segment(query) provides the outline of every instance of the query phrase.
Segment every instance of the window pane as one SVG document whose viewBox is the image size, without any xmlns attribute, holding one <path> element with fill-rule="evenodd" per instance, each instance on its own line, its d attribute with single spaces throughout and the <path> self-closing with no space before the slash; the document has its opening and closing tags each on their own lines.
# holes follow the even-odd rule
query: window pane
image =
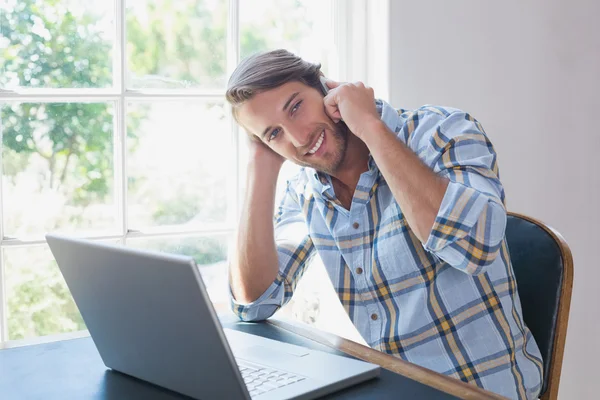
<svg viewBox="0 0 600 400">
<path fill-rule="evenodd" d="M 225 86 L 226 60 L 227 0 L 127 0 L 127 52 L 130 75 L 128 85 L 135 88 L 216 88 L 221 89 Z"/>
<path fill-rule="evenodd" d="M 0 106 L 0 128 L 2 132 L 3 200 L 4 227 L 6 235 L 19 237 L 42 234 L 48 231 L 103 231 L 116 228 L 116 209 L 114 205 L 113 184 L 113 105 L 105 103 L 13 103 Z"/>
<path fill-rule="evenodd" d="M 5 248 L 3 252 L 5 271 L 8 307 L 8 334 L 9 340 L 13 340 L 41 336 L 86 329 L 83 321 L 52 255 L 47 245 L 17 248 Z"/>
<path fill-rule="evenodd" d="M 114 7 L 111 1 L 81 2 L 69 0 L 5 0 L 0 3 L 0 86 L 7 88 L 23 87 L 38 88 L 74 88 L 107 87 L 112 85 L 112 56 L 114 36 Z"/>
<path fill-rule="evenodd" d="M 332 0 L 267 0 L 255 1 L 241 0 L 240 5 L 240 54 L 242 58 L 259 51 L 284 48 L 310 61 L 322 63 L 323 72 L 327 73 L 328 65 L 332 62 L 334 54 L 333 36 Z"/>
<path fill-rule="evenodd" d="M 3 249 L 2 254 L 5 272 L 8 308 L 8 334 L 9 340 L 14 340 L 49 335 L 87 329 L 83 320 L 52 254 L 47 244 L 23 247 L 9 247 Z M 108 240 L 99 242 L 114 244 L 118 244 L 118 240 Z"/>
<path fill-rule="evenodd" d="M 130 103 L 128 107 L 128 205 L 129 226 L 135 229 L 158 226 L 173 225 L 192 228 L 204 223 L 225 222 L 227 210 L 227 189 L 229 180 L 234 178 L 230 172 L 232 148 L 229 128 L 223 103 L 197 101 L 160 101 L 162 102 Z"/>
<path fill-rule="evenodd" d="M 231 238 L 229 235 L 214 235 L 212 236 L 159 237 L 127 239 L 126 245 L 131 247 L 184 255 L 192 256 L 198 265 L 203 281 L 215 308 L 219 313 L 229 311 L 229 302 L 227 280 L 227 259 L 228 249 Z"/>
</svg>

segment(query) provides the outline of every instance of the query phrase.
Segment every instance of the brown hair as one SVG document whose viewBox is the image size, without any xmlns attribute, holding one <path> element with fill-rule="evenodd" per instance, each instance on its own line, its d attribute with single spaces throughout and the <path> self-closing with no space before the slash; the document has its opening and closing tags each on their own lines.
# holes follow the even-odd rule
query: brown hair
<svg viewBox="0 0 600 400">
<path fill-rule="evenodd" d="M 298 81 L 314 88 L 324 94 L 319 78 L 322 74 L 320 70 L 322 64 L 314 64 L 306 61 L 292 53 L 283 49 L 254 54 L 242 60 L 230 77 L 226 93 L 226 99 L 231 104 L 233 116 L 238 123 L 237 109 L 245 102 L 260 92 L 275 88 L 291 81 Z"/>
</svg>

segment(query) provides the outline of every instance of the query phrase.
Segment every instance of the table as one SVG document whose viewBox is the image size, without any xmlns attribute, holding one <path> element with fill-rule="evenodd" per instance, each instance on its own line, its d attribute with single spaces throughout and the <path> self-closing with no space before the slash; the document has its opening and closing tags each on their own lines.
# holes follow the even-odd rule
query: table
<svg viewBox="0 0 600 400">
<path fill-rule="evenodd" d="M 106 400 L 111 399 L 180 400 L 187 397 L 111 370 L 105 367 L 90 337 L 83 334 L 78 338 L 18 347 L 9 347 L 0 351 L 0 400 L 40 399 L 49 400 L 80 399 Z M 221 318 L 222 326 L 314 349 L 349 357 L 354 357 L 378 364 L 383 367 L 379 378 L 365 382 L 324 397 L 326 399 L 423 399 L 503 399 L 503 397 L 457 380 L 406 362 L 335 335 L 315 330 L 305 325 L 280 319 L 274 319 L 259 323 L 245 323 L 227 315 Z"/>
</svg>

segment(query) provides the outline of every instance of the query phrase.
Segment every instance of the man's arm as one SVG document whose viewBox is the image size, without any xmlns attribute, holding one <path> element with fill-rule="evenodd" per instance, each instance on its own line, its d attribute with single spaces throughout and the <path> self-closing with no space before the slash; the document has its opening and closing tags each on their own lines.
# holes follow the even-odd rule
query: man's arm
<svg viewBox="0 0 600 400">
<path fill-rule="evenodd" d="M 450 113 L 439 110 L 425 110 L 403 127 L 391 128 L 398 130 L 408 127 L 409 131 L 404 139 L 410 148 L 383 123 L 375 108 L 373 91 L 361 83 L 340 85 L 334 82 L 330 87 L 336 87 L 325 97 L 325 107 L 329 115 L 336 119 L 343 118 L 352 132 L 365 142 L 400 206 L 409 224 L 426 249 L 456 268 L 470 274 L 479 274 L 496 259 L 504 234 L 506 219 L 503 189 L 498 177 L 495 152 L 479 123 L 467 114 L 459 111 Z M 425 121 L 418 118 L 425 114 L 429 117 Z"/>
<path fill-rule="evenodd" d="M 237 243 L 230 268 L 231 305 L 234 312 L 241 319 L 246 321 L 265 320 L 291 299 L 295 288 L 315 252 L 293 185 L 288 182 L 288 186 L 275 216 L 273 217 L 276 183 L 283 159 L 260 143 L 251 143 L 250 163 L 247 176 L 247 189 L 242 216 L 240 222 Z"/>
<path fill-rule="evenodd" d="M 469 274 L 480 274 L 495 260 L 504 236 L 506 221 L 506 211 L 503 204 L 504 194 L 497 172 L 496 155 L 491 144 L 479 124 L 466 113 L 458 111 L 442 116 L 428 110 L 419 111 L 421 128 L 412 132 L 410 149 L 383 124 L 374 126 L 367 142 L 394 196 L 399 203 L 409 223 L 421 230 L 413 229 L 423 244 L 424 248 L 455 267 Z M 419 157 L 412 151 L 419 148 Z"/>
<path fill-rule="evenodd" d="M 270 149 L 255 149 L 250 158 L 247 175 L 247 187 L 237 237 L 237 241 L 230 269 L 230 281 L 232 293 L 237 301 L 243 303 L 250 303 L 257 299 L 275 280 L 278 270 L 278 263 L 277 252 L 274 237 L 273 215 L 277 178 L 283 162 L 266 152 Z M 263 146 L 258 143 L 252 143 L 251 146 Z"/>
<path fill-rule="evenodd" d="M 398 202 L 410 226 L 415 234 L 422 242 L 426 241 L 434 222 L 448 184 L 448 180 L 437 175 L 430 169 L 385 126 L 376 110 L 374 100 L 374 94 L 372 88 L 366 87 L 361 82 L 345 84 L 329 81 L 328 85 L 332 89 L 324 100 L 326 111 L 336 122 L 343 119 L 352 133 L 359 137 L 366 144 L 388 184 L 395 198 Z"/>
<path fill-rule="evenodd" d="M 433 226 L 449 183 L 448 179 L 436 174 L 420 160 L 416 154 L 399 140 L 394 133 L 390 131 L 382 121 L 378 120 L 369 127 L 369 134 L 364 136 L 364 140 L 387 183 L 394 197 L 399 204 L 409 225 L 419 240 L 424 244 L 427 240 Z"/>
</svg>

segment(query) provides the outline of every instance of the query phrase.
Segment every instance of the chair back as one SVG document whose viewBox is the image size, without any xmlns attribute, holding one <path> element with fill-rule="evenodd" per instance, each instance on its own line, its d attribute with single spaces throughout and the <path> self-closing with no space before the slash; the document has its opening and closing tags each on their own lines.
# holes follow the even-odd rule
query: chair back
<svg viewBox="0 0 600 400">
<path fill-rule="evenodd" d="M 573 261 L 571 252 L 567 244 L 560 234 L 546 224 L 526 216 L 509 212 L 506 230 L 506 236 L 512 265 L 516 278 L 525 323 L 532 333 L 540 349 L 543 361 L 544 378 L 540 395 L 540 399 L 557 399 L 571 297 L 573 278 Z"/>
</svg>

